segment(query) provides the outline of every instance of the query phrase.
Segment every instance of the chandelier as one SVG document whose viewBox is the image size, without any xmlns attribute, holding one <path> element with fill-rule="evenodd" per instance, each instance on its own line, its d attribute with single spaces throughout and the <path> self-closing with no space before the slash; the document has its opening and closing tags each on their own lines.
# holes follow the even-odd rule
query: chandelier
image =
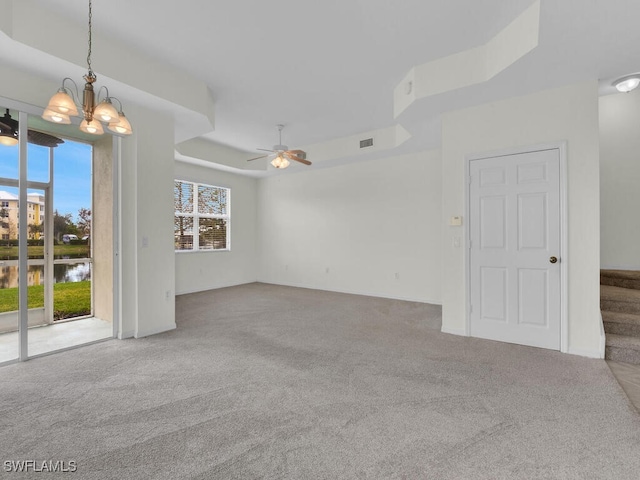
<svg viewBox="0 0 640 480">
<path fill-rule="evenodd" d="M 132 131 L 131 125 L 122 111 L 122 105 L 118 99 L 109 95 L 108 89 L 104 86 L 100 88 L 96 96 L 93 85 L 97 79 L 91 65 L 92 41 L 92 0 L 89 0 L 88 31 L 88 53 L 87 57 L 88 71 L 84 77 L 85 83 L 81 105 L 79 101 L 79 91 L 76 83 L 69 77 L 64 78 L 61 87 L 51 98 L 48 105 L 43 114 L 42 118 L 53 123 L 64 124 L 71 124 L 70 116 L 79 116 L 78 107 L 82 110 L 84 118 L 79 127 L 81 131 L 95 135 L 102 135 L 104 131 L 102 123 L 107 125 L 108 130 L 121 135 L 130 135 Z M 67 81 L 73 84 L 74 91 L 67 86 Z M 114 100 L 120 105 L 117 111 L 113 104 Z M 100 96 L 103 89 L 105 93 L 104 98 L 100 101 Z"/>
</svg>

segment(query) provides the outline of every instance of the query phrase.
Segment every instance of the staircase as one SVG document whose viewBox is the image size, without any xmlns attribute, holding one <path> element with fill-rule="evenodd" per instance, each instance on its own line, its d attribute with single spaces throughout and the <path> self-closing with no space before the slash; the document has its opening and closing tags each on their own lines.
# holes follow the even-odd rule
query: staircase
<svg viewBox="0 0 640 480">
<path fill-rule="evenodd" d="M 640 271 L 616 270 L 601 270 L 601 310 L 606 337 L 605 359 L 640 365 Z"/>
</svg>

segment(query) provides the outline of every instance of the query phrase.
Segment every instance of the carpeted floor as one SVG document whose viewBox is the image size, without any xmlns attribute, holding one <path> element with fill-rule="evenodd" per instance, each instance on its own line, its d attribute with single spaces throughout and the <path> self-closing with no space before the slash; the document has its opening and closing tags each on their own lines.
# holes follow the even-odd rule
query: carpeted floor
<svg viewBox="0 0 640 480">
<path fill-rule="evenodd" d="M 640 470 L 640 419 L 604 362 L 532 348 L 440 334 L 440 308 L 431 305 L 260 284 L 253 284 L 178 297 L 176 306 L 178 330 L 140 340 L 113 341 L 0 368 L 0 458 L 3 478 L 162 479 L 340 479 L 373 478 L 440 479 L 638 479 Z M 29 460 L 76 461 L 76 474 L 5 473 L 6 461 Z"/>
</svg>

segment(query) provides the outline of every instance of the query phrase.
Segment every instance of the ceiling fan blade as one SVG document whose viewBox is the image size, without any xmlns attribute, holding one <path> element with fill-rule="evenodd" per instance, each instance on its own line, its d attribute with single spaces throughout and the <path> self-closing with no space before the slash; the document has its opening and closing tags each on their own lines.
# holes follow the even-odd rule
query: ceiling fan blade
<svg viewBox="0 0 640 480">
<path fill-rule="evenodd" d="M 292 160 L 302 163 L 306 165 L 310 165 L 313 163 L 305 159 L 303 159 L 297 156 L 292 154 L 288 154 L 287 157 Z"/>
<path fill-rule="evenodd" d="M 27 138 L 29 143 L 46 147 L 50 147 L 55 148 L 60 144 L 65 143 L 65 141 L 55 136 L 34 130 L 29 129 Z"/>
<path fill-rule="evenodd" d="M 260 156 L 253 158 L 247 160 L 247 161 L 251 161 L 259 159 L 268 157 L 270 155 L 263 155 L 261 156 Z"/>
<path fill-rule="evenodd" d="M 270 152 L 274 153 L 278 151 L 275 150 L 267 149 L 258 148 L 255 150 L 264 151 Z"/>
<path fill-rule="evenodd" d="M 307 153 L 302 150 L 290 150 L 286 152 L 297 156 L 306 155 L 306 154 Z"/>
</svg>

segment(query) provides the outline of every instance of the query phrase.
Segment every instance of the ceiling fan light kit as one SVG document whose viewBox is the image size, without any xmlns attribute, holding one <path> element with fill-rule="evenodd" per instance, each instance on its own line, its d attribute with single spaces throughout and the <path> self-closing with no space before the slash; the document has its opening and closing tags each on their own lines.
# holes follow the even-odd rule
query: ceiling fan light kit
<svg viewBox="0 0 640 480">
<path fill-rule="evenodd" d="M 0 117 L 0 145 L 11 147 L 17 145 L 19 142 L 19 122 L 11 117 L 10 111 L 7 107 L 4 117 Z M 65 143 L 62 139 L 46 133 L 35 130 L 29 129 L 27 131 L 27 141 L 33 144 L 42 146 L 55 148 L 60 144 Z"/>
<path fill-rule="evenodd" d="M 80 98 L 77 85 L 71 78 L 67 77 L 63 79 L 61 88 L 52 96 L 41 118 L 54 123 L 71 124 L 70 116 L 79 116 L 79 108 L 81 109 L 84 119 L 80 125 L 80 131 L 94 135 L 101 135 L 105 132 L 101 123 L 105 123 L 109 131 L 122 135 L 130 135 L 132 131 L 131 125 L 122 111 L 122 105 L 118 99 L 110 96 L 107 87 L 101 87 L 96 97 L 93 85 L 97 78 L 91 67 L 92 39 L 92 0 L 89 0 L 88 43 L 88 53 L 87 57 L 88 73 L 84 76 L 85 84 L 81 104 L 75 100 Z M 101 101 L 100 94 L 104 88 L 105 96 Z M 73 83 L 73 90 L 67 86 L 67 82 Z M 118 102 L 119 110 L 113 104 L 114 100 Z"/>
<path fill-rule="evenodd" d="M 311 165 L 311 162 L 306 159 L 306 152 L 299 150 L 290 150 L 287 145 L 282 144 L 282 132 L 284 125 L 278 123 L 277 127 L 279 131 L 279 145 L 274 145 L 272 149 L 263 149 L 259 148 L 258 150 L 266 151 L 272 153 L 249 159 L 246 161 L 252 161 L 263 158 L 269 157 L 275 154 L 275 158 L 270 162 L 273 167 L 280 169 L 286 168 L 291 164 L 290 160 L 292 160 L 307 165 Z"/>
<path fill-rule="evenodd" d="M 279 154 L 270 162 L 273 167 L 282 169 L 287 168 L 290 164 L 290 163 L 287 159 L 287 158 L 280 154 Z"/>
<path fill-rule="evenodd" d="M 3 117 L 0 118 L 0 144 L 4 146 L 14 146 L 18 144 L 18 122 L 12 118 L 10 114 L 9 109 L 6 109 L 6 112 Z"/>
</svg>

